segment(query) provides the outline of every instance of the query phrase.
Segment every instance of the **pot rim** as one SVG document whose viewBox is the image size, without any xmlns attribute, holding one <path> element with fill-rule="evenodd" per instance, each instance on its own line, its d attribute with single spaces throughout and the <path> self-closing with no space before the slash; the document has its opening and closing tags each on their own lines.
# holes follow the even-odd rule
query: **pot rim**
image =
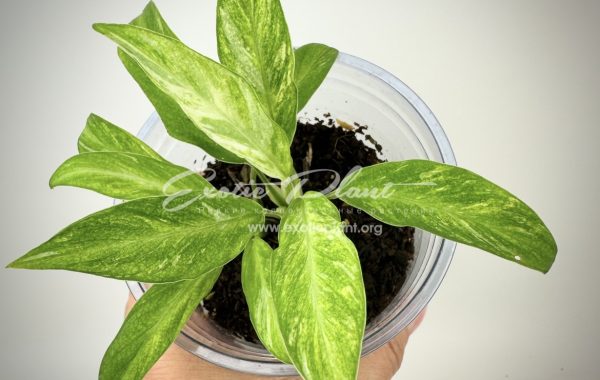
<svg viewBox="0 0 600 380">
<path fill-rule="evenodd" d="M 415 293 L 410 302 L 412 307 L 406 308 L 404 313 L 392 319 L 372 335 L 379 333 L 377 344 L 373 344 L 369 347 L 363 347 L 362 358 L 381 347 L 392 339 L 425 308 L 443 281 L 453 257 L 456 246 L 455 242 L 440 238 L 441 242 L 437 256 L 432 264 L 432 268 L 419 288 Z M 378 66 L 361 58 L 346 53 L 340 52 L 336 62 L 361 71 L 383 82 L 402 96 L 409 103 L 422 119 L 429 130 L 440 153 L 442 162 L 451 165 L 456 165 L 456 160 L 448 138 L 434 114 L 419 96 L 406 84 L 389 72 Z M 216 365 L 232 370 L 269 376 L 275 376 L 298 375 L 293 366 L 279 362 L 259 362 L 233 357 L 225 353 L 221 353 L 206 346 L 191 337 L 183 330 L 176 340 L 176 344 L 195 355 Z M 154 126 L 161 119 L 154 111 L 136 136 L 142 140 L 146 138 Z M 128 281 L 127 286 L 134 297 L 137 301 L 146 290 L 143 284 L 135 281 Z M 401 316 L 404 323 L 397 323 Z M 365 334 L 364 341 L 369 337 Z"/>
</svg>

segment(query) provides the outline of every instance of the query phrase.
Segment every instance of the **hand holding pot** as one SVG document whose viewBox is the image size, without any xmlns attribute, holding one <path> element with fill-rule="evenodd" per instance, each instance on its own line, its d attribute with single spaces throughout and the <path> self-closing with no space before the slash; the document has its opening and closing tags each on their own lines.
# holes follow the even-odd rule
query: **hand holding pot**
<svg viewBox="0 0 600 380">
<path fill-rule="evenodd" d="M 274 380 L 278 379 L 287 380 L 298 379 L 294 377 L 286 377 L 280 378 L 255 376 L 229 370 L 219 367 L 200 359 L 174 344 L 173 344 L 149 372 L 145 379 L 150 380 L 220 380 L 224 379 L 237 380 Z M 426 313 L 422 312 L 410 325 L 387 344 L 378 350 L 362 359 L 360 365 L 359 380 L 389 380 L 397 372 L 400 367 L 409 337 L 421 323 Z M 126 313 L 128 313 L 136 301 L 131 295 L 127 303 Z"/>
</svg>

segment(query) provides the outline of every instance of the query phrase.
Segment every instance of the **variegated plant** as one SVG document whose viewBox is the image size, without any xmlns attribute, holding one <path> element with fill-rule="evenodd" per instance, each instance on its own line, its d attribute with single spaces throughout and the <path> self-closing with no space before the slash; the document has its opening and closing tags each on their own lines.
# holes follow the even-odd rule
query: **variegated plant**
<svg viewBox="0 0 600 380">
<path fill-rule="evenodd" d="M 248 164 L 253 177 L 281 179 L 266 189 L 279 209 L 267 211 L 256 201 L 218 191 L 202 177 L 167 161 L 140 140 L 98 116 L 91 115 L 78 143 L 79 154 L 66 161 L 53 175 L 49 185 L 83 187 L 125 201 L 74 223 L 11 264 L 10 268 L 61 269 L 154 284 L 133 309 L 102 360 L 100 379 L 141 379 L 174 340 L 197 305 L 208 294 L 225 264 L 243 252 L 242 282 L 254 328 L 267 349 L 281 361 L 293 364 L 305 379 L 355 379 L 357 372 L 366 317 L 365 294 L 357 250 L 343 232 L 339 212 L 330 200 L 336 197 L 390 225 L 418 227 L 449 239 L 475 246 L 544 273 L 552 266 L 557 248 L 552 236 L 538 216 L 515 196 L 472 172 L 459 168 L 423 160 L 384 163 L 352 172 L 330 196 L 313 192 L 303 193 L 293 178 L 295 173 L 289 147 L 295 132 L 296 116 L 321 84 L 337 57 L 337 50 L 315 43 L 293 50 L 282 9 L 277 0 L 219 0 L 217 24 L 219 64 L 184 45 L 167 25 L 152 2 L 129 25 L 97 24 L 93 28 L 118 44 L 120 59 L 155 107 L 171 136 L 199 147 L 220 161 Z M 256 226 L 265 223 L 266 215 L 280 219 L 279 246 L 273 250 L 261 237 Z M 428 183 L 432 186 L 400 186 L 406 183 Z"/>
</svg>

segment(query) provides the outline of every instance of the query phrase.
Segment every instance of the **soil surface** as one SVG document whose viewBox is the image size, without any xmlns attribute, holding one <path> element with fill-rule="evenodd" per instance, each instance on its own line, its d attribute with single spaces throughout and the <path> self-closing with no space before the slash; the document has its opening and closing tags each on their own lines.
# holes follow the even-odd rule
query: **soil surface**
<svg viewBox="0 0 600 380">
<path fill-rule="evenodd" d="M 345 233 L 354 242 L 360 258 L 365 286 L 367 301 L 367 322 L 371 321 L 387 307 L 404 283 L 408 266 L 414 255 L 414 229 L 409 227 L 399 228 L 386 225 L 374 219 L 362 211 L 352 207 L 339 200 L 333 200 L 340 211 L 341 216 L 351 227 Z M 335 179 L 334 170 L 343 178 L 355 166 L 369 166 L 383 161 L 378 154 L 382 147 L 368 135 L 367 127 L 340 122 L 340 126 L 326 115 L 326 119 L 308 123 L 299 122 L 291 150 L 297 173 L 324 168 L 329 170 L 308 174 L 308 180 L 302 189 L 320 191 L 326 189 Z M 204 308 L 215 322 L 230 333 L 251 342 L 260 343 L 250 321 L 248 309 L 241 286 L 241 254 L 236 259 L 225 266 L 211 294 L 203 303 Z M 248 183 L 249 169 L 246 165 L 235 165 L 218 162 L 209 165 L 204 175 L 208 177 L 213 176 L 211 183 L 218 188 L 225 188 L 231 191 L 236 187 L 244 189 Z M 273 247 L 277 247 L 277 237 L 275 233 L 271 233 L 263 238 Z M 266 197 L 263 201 L 265 207 L 275 207 Z"/>
</svg>

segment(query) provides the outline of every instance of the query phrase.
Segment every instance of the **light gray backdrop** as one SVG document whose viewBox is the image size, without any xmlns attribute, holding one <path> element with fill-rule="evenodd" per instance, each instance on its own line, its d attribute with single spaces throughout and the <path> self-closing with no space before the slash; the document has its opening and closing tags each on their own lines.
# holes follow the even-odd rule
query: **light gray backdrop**
<svg viewBox="0 0 600 380">
<path fill-rule="evenodd" d="M 544 276 L 461 245 L 446 279 L 433 301 L 424 324 L 413 337 L 398 379 L 596 379 L 600 375 L 598 359 L 600 348 L 598 277 L 600 256 L 595 242 L 598 236 L 600 92 L 600 3 L 596 1 L 496 1 L 288 0 L 283 2 L 295 45 L 318 40 L 381 65 L 409 84 L 432 107 L 448 134 L 460 163 L 510 189 L 537 210 L 556 236 L 560 253 L 551 274 Z M 89 112 L 95 112 L 135 133 L 151 112 L 151 107 L 120 65 L 113 44 L 89 28 L 96 21 L 127 22 L 143 8 L 145 1 L 2 0 L 0 11 L 0 142 L 2 194 L 0 198 L 2 247 L 0 261 L 3 266 L 74 220 L 110 204 L 108 199 L 83 190 L 65 188 L 49 191 L 47 183 L 53 169 L 76 151 L 76 141 Z M 1 313 L 0 334 L 0 379 L 95 379 L 102 354 L 119 327 L 127 293 L 124 283 L 72 273 L 0 270 Z M 172 1 L 156 1 L 176 32 L 192 47 L 215 57 L 215 0 Z"/>
</svg>

